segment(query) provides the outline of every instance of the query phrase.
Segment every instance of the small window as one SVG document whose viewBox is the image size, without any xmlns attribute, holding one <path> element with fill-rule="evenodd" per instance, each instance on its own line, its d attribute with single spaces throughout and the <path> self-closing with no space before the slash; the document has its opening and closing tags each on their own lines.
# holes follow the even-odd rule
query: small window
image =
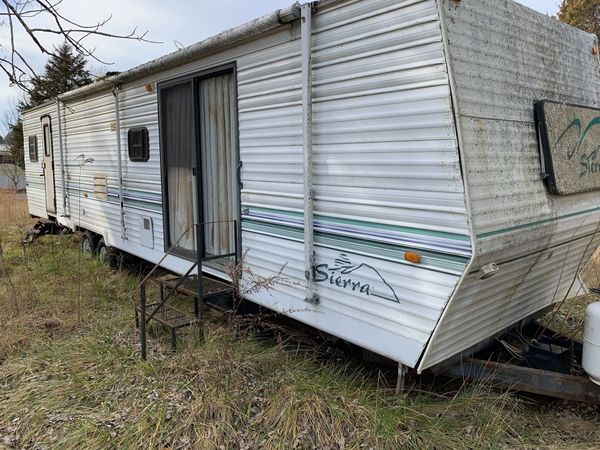
<svg viewBox="0 0 600 450">
<path fill-rule="evenodd" d="M 131 128 L 128 132 L 128 151 L 130 160 L 134 162 L 145 162 L 149 160 L 149 137 L 147 128 L 143 127 L 144 128 Z"/>
<path fill-rule="evenodd" d="M 29 136 L 28 140 L 29 152 L 29 158 L 31 162 L 37 162 L 38 160 L 38 151 L 37 140 L 37 136 L 33 135 L 35 136 Z"/>
<path fill-rule="evenodd" d="M 50 157 L 51 155 L 51 133 L 49 125 L 45 124 L 44 126 L 43 124 L 43 136 L 44 138 L 43 143 L 44 149 L 44 153 L 46 157 Z"/>
</svg>

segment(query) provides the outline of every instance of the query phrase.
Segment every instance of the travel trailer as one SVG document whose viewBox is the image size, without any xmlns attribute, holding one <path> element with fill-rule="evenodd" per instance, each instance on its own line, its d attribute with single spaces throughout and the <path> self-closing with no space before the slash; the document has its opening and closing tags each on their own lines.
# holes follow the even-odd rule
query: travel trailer
<svg viewBox="0 0 600 450">
<path fill-rule="evenodd" d="M 145 64 L 61 95 L 57 100 L 24 112 L 27 190 L 30 214 L 85 233 L 88 246 L 122 250 L 182 275 L 192 266 L 195 255 L 222 255 L 239 244 L 246 265 L 257 276 L 271 276 L 282 268 L 285 280 L 269 290 L 251 293 L 248 299 L 421 372 L 474 350 L 482 343 L 582 289 L 577 274 L 600 242 L 600 169 L 598 157 L 600 75 L 597 38 L 508 0 L 324 0 L 310 4 L 295 4 Z M 222 263 L 202 265 L 209 275 L 227 282 L 229 275 Z"/>
</svg>

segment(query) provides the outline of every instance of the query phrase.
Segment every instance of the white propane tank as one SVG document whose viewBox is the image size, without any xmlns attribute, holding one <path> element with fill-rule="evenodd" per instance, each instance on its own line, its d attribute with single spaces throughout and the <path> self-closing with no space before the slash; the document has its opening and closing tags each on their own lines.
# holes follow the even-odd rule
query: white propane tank
<svg viewBox="0 0 600 450">
<path fill-rule="evenodd" d="M 596 302 L 589 305 L 586 310 L 584 335 L 584 339 L 582 363 L 584 369 L 593 382 L 600 385 L 600 302 Z"/>
</svg>

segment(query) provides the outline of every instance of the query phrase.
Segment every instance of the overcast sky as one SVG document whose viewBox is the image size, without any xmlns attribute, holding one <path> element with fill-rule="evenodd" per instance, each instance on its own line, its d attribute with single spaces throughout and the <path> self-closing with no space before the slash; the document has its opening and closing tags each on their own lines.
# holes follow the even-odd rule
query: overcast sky
<svg viewBox="0 0 600 450">
<path fill-rule="evenodd" d="M 294 0 L 181 0 L 175 1 L 153 0 L 64 0 L 60 7 L 63 15 L 82 23 L 93 23 L 112 14 L 112 18 L 104 31 L 119 33 L 127 33 L 137 26 L 140 31 L 147 31 L 150 39 L 163 42 L 158 44 L 129 41 L 118 41 L 107 39 L 89 41 L 92 46 L 97 47 L 96 53 L 102 60 L 114 63 L 109 66 L 102 66 L 98 63 L 92 62 L 91 68 L 94 72 L 121 71 L 176 50 L 176 42 L 187 46 L 226 29 L 238 25 L 272 11 L 292 4 Z M 16 103 L 19 93 L 15 88 L 11 88 L 5 76 L 0 74 L 0 117 Z M 18 45 L 32 66 L 39 71 L 47 59 L 36 50 L 33 43 L 22 35 L 17 37 Z M 518 0 L 522 3 L 543 13 L 555 14 L 558 8 L 559 0 Z M 5 26 L 0 28 L 0 46 L 7 43 L 8 34 Z M 0 119 L 0 133 L 3 133 L 2 124 Z M 4 50 L 0 47 L 0 57 Z"/>
</svg>

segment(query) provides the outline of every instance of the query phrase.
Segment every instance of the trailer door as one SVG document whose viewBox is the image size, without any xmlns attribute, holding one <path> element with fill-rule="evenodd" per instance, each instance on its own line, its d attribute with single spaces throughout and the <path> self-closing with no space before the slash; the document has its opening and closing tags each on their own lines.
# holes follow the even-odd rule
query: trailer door
<svg viewBox="0 0 600 450">
<path fill-rule="evenodd" d="M 43 136 L 43 148 L 44 152 L 43 159 L 43 169 L 45 184 L 46 208 L 48 214 L 56 214 L 56 199 L 55 190 L 54 167 L 53 154 L 52 135 L 51 120 L 49 116 L 43 116 L 41 120 Z"/>
<path fill-rule="evenodd" d="M 232 253 L 235 249 L 235 241 L 238 237 L 236 226 L 239 222 L 238 145 L 236 89 L 233 70 L 228 68 L 178 79 L 160 84 L 160 111 L 161 147 L 163 158 L 163 203 L 165 223 L 165 251 L 174 245 L 178 254 L 194 259 L 196 255 L 196 236 L 194 224 L 201 224 L 202 235 L 199 241 L 201 255 L 209 257 Z"/>
</svg>

